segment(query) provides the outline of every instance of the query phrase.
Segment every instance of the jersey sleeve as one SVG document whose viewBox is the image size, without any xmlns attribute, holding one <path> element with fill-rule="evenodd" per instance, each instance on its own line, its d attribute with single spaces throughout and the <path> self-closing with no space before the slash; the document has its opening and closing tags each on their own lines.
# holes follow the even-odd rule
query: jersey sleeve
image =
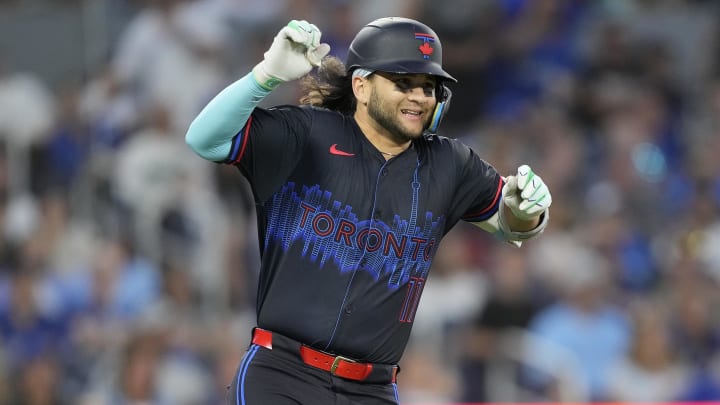
<svg viewBox="0 0 720 405">
<path fill-rule="evenodd" d="M 308 107 L 301 107 L 288 105 L 268 109 L 256 108 L 251 115 L 242 130 L 233 138 L 228 156 L 223 163 L 237 166 L 250 183 L 257 200 L 261 202 L 270 197 L 277 188 L 284 184 L 289 174 L 298 163 L 307 144 L 307 140 L 312 127 L 312 110 Z"/>
<path fill-rule="evenodd" d="M 461 213 L 460 219 L 474 223 L 486 221 L 498 212 L 501 199 L 501 191 L 505 181 L 493 166 L 481 158 L 470 148 L 463 144 L 456 142 L 453 149 L 454 159 L 459 165 L 460 176 L 461 180 L 456 191 L 455 206 Z"/>
</svg>

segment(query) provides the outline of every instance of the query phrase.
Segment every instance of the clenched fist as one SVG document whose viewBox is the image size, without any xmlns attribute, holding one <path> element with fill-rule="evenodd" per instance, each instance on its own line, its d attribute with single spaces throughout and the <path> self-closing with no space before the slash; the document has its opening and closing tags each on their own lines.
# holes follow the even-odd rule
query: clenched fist
<svg viewBox="0 0 720 405">
<path fill-rule="evenodd" d="M 542 214 L 552 203 L 552 198 L 549 189 L 543 181 L 540 176 L 536 175 L 528 165 L 523 165 L 518 168 L 516 175 L 506 177 L 506 183 L 502 190 L 504 204 L 511 209 L 513 215 L 519 219 L 528 221 L 536 218 Z"/>
<path fill-rule="evenodd" d="M 321 33 L 317 26 L 306 21 L 293 20 L 284 27 L 276 35 L 271 46 L 264 54 L 264 60 L 254 67 L 253 73 L 258 83 L 266 89 L 271 90 L 281 83 L 298 79 L 310 72 L 314 66 L 319 66 L 322 58 L 330 52 L 330 46 L 324 43 L 320 43 Z"/>
</svg>

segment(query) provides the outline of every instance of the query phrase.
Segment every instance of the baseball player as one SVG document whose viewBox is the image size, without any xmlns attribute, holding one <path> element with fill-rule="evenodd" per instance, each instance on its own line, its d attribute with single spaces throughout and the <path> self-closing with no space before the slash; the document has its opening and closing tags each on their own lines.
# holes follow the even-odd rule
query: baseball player
<svg viewBox="0 0 720 405">
<path fill-rule="evenodd" d="M 363 27 L 352 41 L 345 63 L 328 55 L 329 46 L 321 42 L 321 30 L 306 21 L 292 21 L 280 30 L 259 64 L 250 73 L 221 91 L 192 122 L 185 139 L 194 151 L 207 160 L 236 166 L 251 185 L 257 208 L 261 261 L 257 306 L 257 328 L 228 393 L 229 403 L 250 405 L 399 404 L 396 377 L 430 267 L 441 239 L 461 219 L 518 245 L 541 232 L 547 224 L 551 195 L 540 177 L 525 164 L 505 179 L 466 145 L 435 133 L 450 100 L 450 91 L 445 84 L 456 80 L 442 68 L 442 46 L 435 32 L 419 21 L 403 18 L 381 18 Z M 260 101 L 282 83 L 303 78 L 306 94 L 301 105 L 283 105 L 267 109 L 258 107 Z M 315 75 L 308 75 L 314 67 L 319 67 Z"/>
</svg>

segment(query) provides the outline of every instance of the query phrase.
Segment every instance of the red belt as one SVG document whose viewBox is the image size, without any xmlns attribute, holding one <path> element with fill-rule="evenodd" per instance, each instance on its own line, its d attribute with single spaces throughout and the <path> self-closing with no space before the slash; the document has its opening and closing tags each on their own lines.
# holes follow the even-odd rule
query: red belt
<svg viewBox="0 0 720 405">
<path fill-rule="evenodd" d="M 346 357 L 326 353 L 302 344 L 300 346 L 300 356 L 305 364 L 309 365 L 328 372 L 333 375 L 351 380 L 360 381 L 366 380 L 373 370 L 374 366 L 372 363 L 362 363 Z M 259 328 L 254 328 L 253 334 L 252 343 L 272 350 L 273 333 L 269 331 Z M 395 383 L 398 366 L 393 366 L 391 382 Z M 382 366 L 387 367 L 387 365 Z"/>
</svg>

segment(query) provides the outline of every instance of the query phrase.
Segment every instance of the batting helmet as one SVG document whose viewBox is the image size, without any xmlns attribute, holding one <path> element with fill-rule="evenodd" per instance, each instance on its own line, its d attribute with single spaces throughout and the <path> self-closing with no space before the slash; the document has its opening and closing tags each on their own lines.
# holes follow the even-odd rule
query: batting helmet
<svg viewBox="0 0 720 405">
<path fill-rule="evenodd" d="M 408 73 L 415 73 L 430 74 L 445 80 L 456 82 L 458 81 L 442 69 L 442 48 L 439 38 L 433 30 L 424 24 L 411 19 L 399 17 L 387 17 L 378 19 L 364 26 L 355 37 L 350 45 L 345 65 L 348 71 L 358 68 L 364 68 L 369 70 L 403 74 Z"/>
</svg>

